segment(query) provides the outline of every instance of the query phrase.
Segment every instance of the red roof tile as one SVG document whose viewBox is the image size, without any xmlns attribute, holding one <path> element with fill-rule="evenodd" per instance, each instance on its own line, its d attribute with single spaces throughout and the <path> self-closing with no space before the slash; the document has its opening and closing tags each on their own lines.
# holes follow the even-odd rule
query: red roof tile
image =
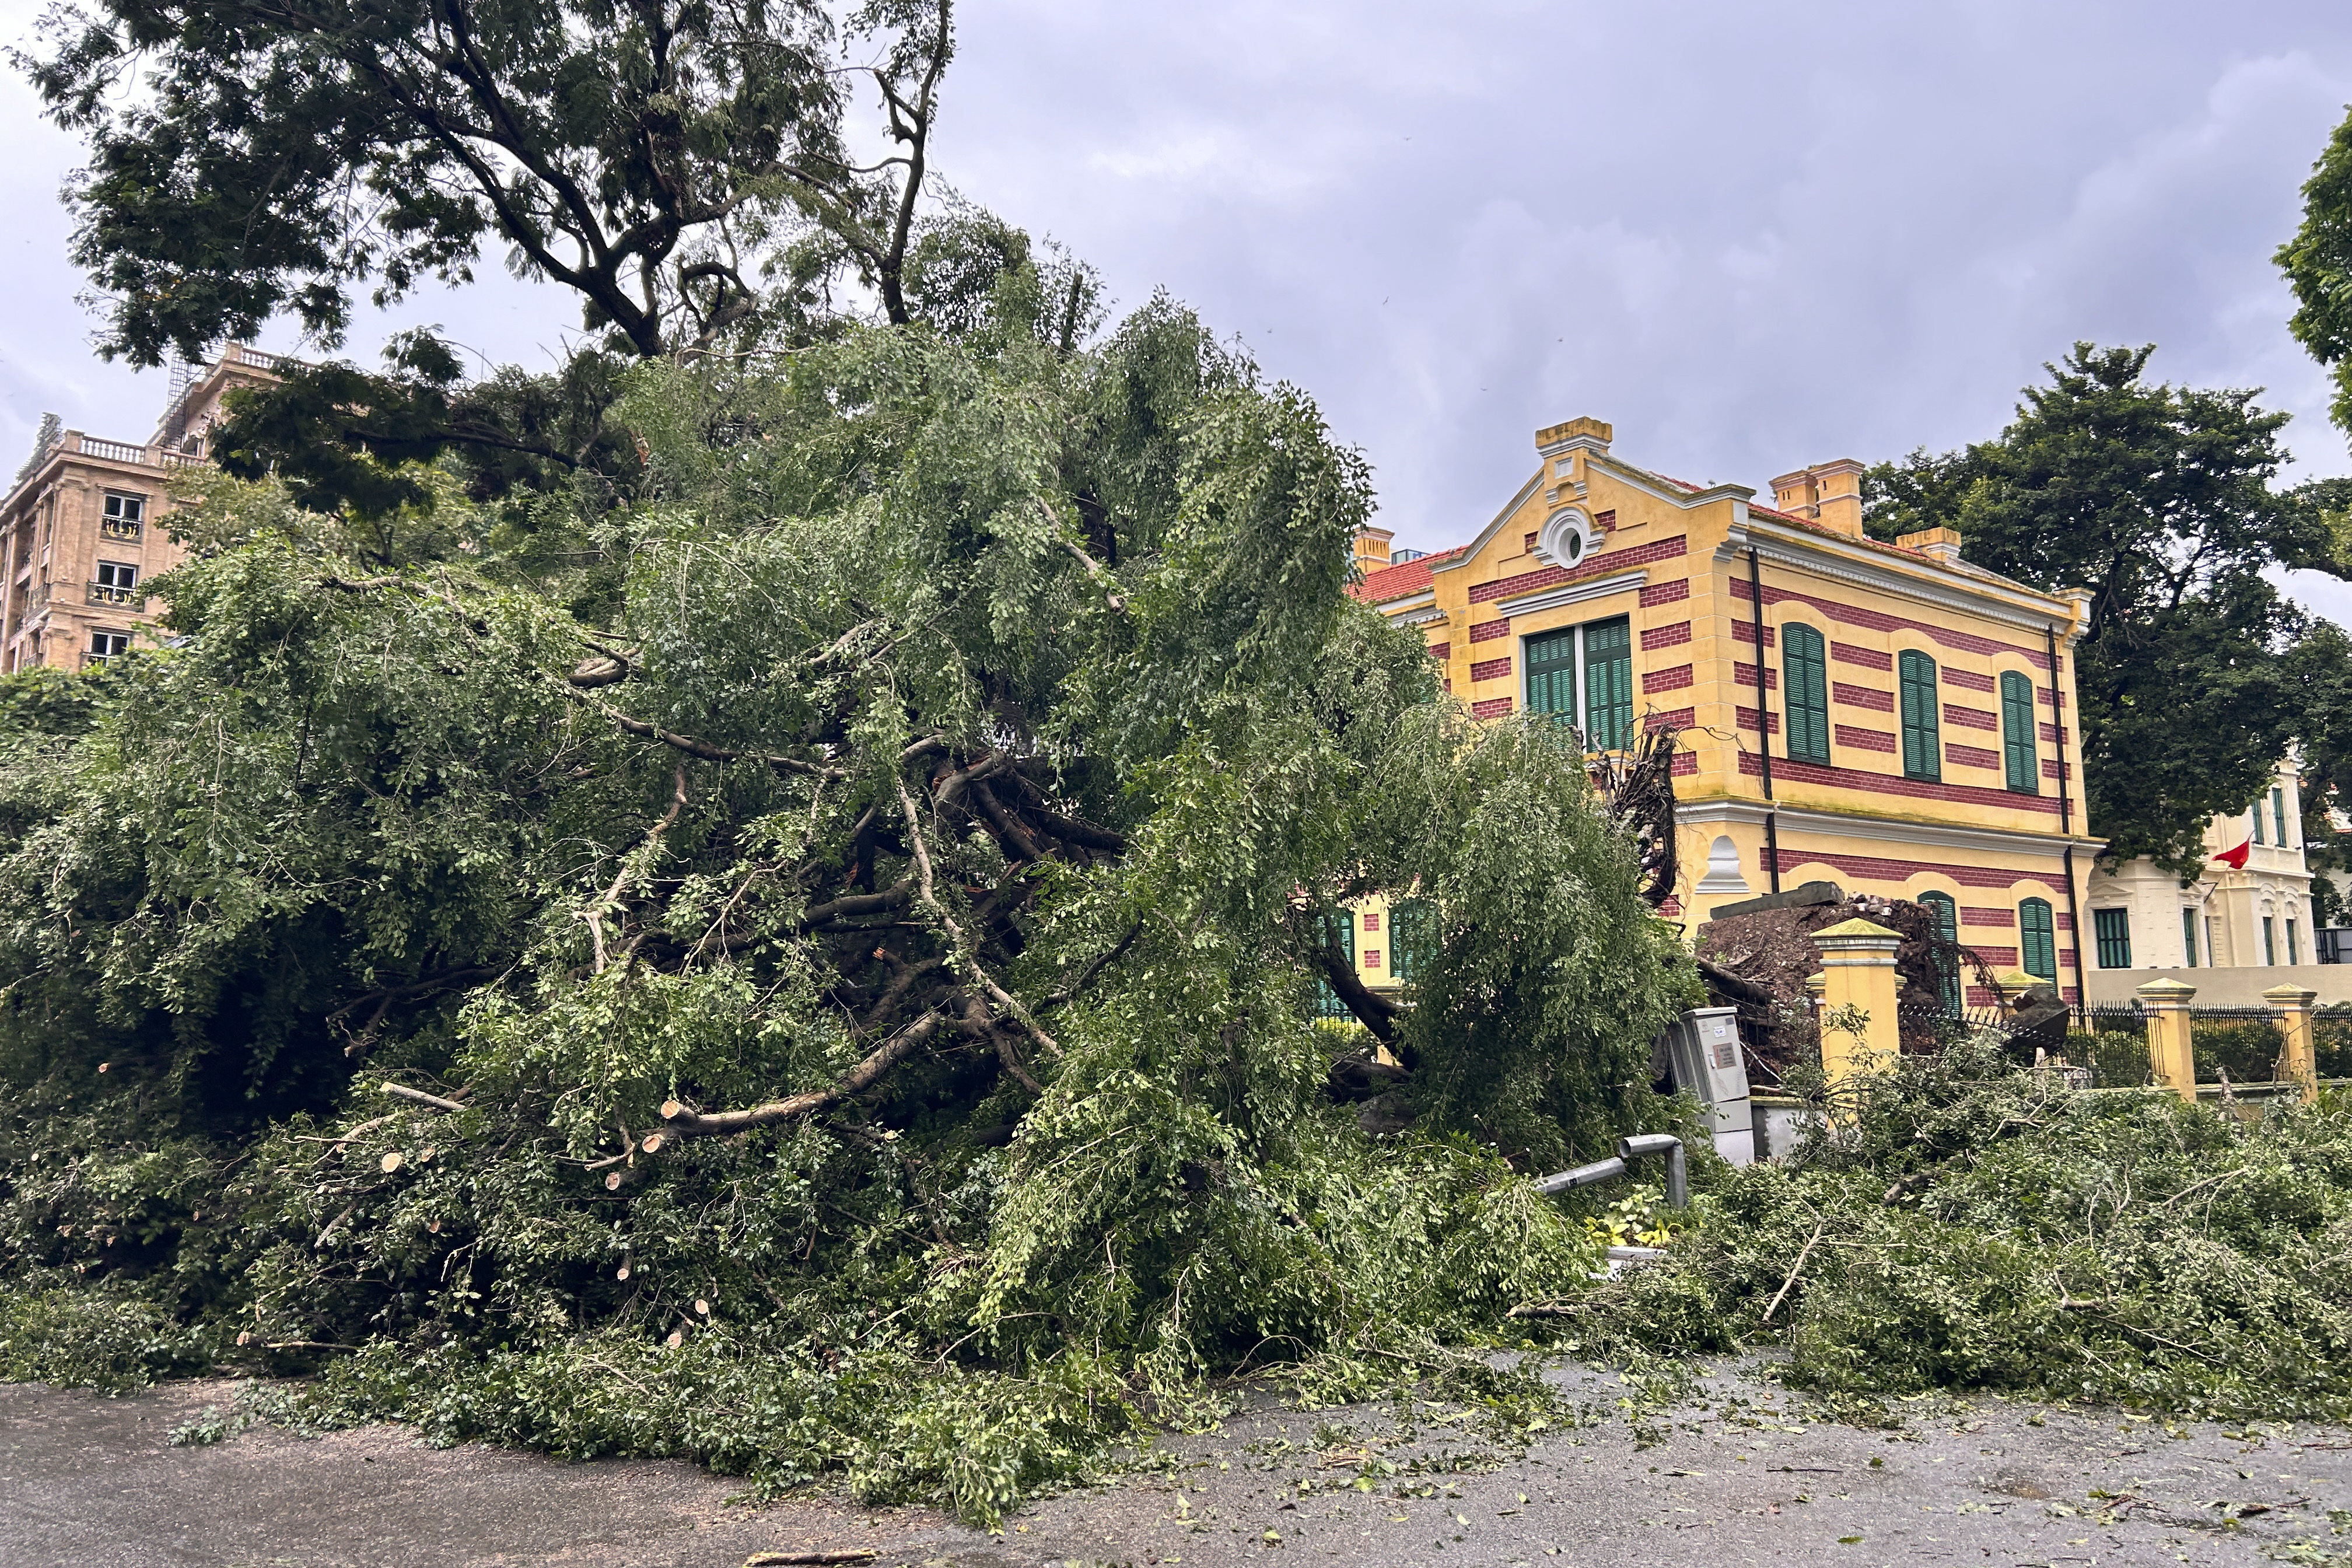
<svg viewBox="0 0 2352 1568">
<path fill-rule="evenodd" d="M 1429 589 L 1432 583 L 1431 568 L 1463 554 L 1470 546 L 1465 545 L 1423 556 L 1416 560 L 1368 572 L 1360 583 L 1349 584 L 1347 592 L 1362 602 L 1377 605 Z"/>
</svg>

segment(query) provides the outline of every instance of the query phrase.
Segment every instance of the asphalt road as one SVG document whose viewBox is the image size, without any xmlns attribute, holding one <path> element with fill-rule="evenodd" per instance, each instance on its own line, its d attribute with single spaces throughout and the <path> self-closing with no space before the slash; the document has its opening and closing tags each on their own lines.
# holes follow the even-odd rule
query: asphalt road
<svg viewBox="0 0 2352 1568">
<path fill-rule="evenodd" d="M 0 1564 L 7 1568 L 736 1568 L 756 1553 L 872 1549 L 877 1567 L 986 1568 L 1076 1563 L 1481 1565 L 1763 1563 L 2141 1564 L 2352 1562 L 2352 1433 L 2341 1428 L 2167 1424 L 2115 1412 L 2052 1410 L 2002 1400 L 1895 1402 L 1899 1431 L 1825 1425 L 1754 1369 L 1723 1368 L 1698 1381 L 1703 1396 L 1639 1436 L 1615 1410 L 1616 1379 L 1583 1369 L 1555 1373 L 1593 1418 L 1521 1452 L 1496 1452 L 1447 1424 L 1421 1422 L 1405 1441 L 1390 1407 L 1241 1415 L 1213 1436 L 1171 1440 L 1160 1466 L 1038 1503 L 989 1536 L 926 1510 L 864 1510 L 838 1497 L 797 1498 L 759 1509 L 730 1504 L 735 1484 L 678 1463 L 567 1463 L 478 1447 L 432 1451 L 393 1426 L 308 1438 L 261 1427 L 209 1447 L 168 1447 L 171 1429 L 234 1394 L 233 1384 L 178 1384 L 113 1401 L 31 1385 L 0 1386 Z"/>
</svg>

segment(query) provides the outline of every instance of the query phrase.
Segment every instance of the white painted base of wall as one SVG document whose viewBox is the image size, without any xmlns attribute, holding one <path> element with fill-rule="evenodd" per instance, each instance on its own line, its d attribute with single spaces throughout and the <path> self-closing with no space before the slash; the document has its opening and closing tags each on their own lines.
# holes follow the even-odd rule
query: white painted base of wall
<svg viewBox="0 0 2352 1568">
<path fill-rule="evenodd" d="M 2291 985 L 2316 992 L 2319 1005 L 2352 1001 L 2352 964 L 2305 964 L 2295 965 L 2182 968 L 2085 969 L 2085 986 L 2092 1006 L 2127 1005 L 2137 1000 L 2134 988 L 2159 978 L 2176 980 L 2197 989 L 2191 1006 L 2263 1006 L 2262 991 L 2273 986 Z"/>
</svg>

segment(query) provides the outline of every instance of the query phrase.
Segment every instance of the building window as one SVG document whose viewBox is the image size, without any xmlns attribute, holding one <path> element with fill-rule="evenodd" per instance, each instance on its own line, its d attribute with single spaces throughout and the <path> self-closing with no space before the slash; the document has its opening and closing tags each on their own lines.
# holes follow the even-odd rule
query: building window
<svg viewBox="0 0 2352 1568">
<path fill-rule="evenodd" d="M 2290 847 L 2284 801 L 2284 787 L 2273 787 L 2271 793 L 2271 801 L 2276 845 L 2282 847 Z"/>
<path fill-rule="evenodd" d="M 143 521 L 144 498 L 137 495 L 108 493 L 103 497 L 103 517 L 105 521 L 119 523 L 138 523 Z"/>
<path fill-rule="evenodd" d="M 1921 894 L 1917 901 L 1932 915 L 1937 934 L 1945 942 L 1957 944 L 1958 940 L 1957 902 L 1949 894 L 1932 890 Z M 1948 953 L 1937 955 L 1937 980 L 1941 1001 L 1947 1014 L 1958 1016 L 1962 1008 L 1961 975 L 1956 956 Z"/>
<path fill-rule="evenodd" d="M 2284 922 L 2287 962 L 2290 966 L 2297 965 L 2300 962 L 2297 931 L 2297 922 L 2290 917 Z"/>
<path fill-rule="evenodd" d="M 2185 908 L 2181 910 L 2182 933 L 2184 942 L 2185 967 L 2198 967 L 2198 938 L 2196 911 L 2192 909 Z"/>
<path fill-rule="evenodd" d="M 2093 910 L 2097 964 L 2101 969 L 2127 969 L 2132 966 L 2127 909 L 2116 908 Z"/>
<path fill-rule="evenodd" d="M 1624 616 L 1526 638 L 1523 644 L 1528 708 L 1556 715 L 1580 728 L 1589 750 L 1618 750 L 1631 742 L 1633 712 L 1630 621 Z"/>
<path fill-rule="evenodd" d="M 1937 664 L 1931 658 L 1914 649 L 1901 653 L 1899 676 L 1903 766 L 1906 777 L 1929 781 L 1940 780 L 1940 738 Z"/>
<path fill-rule="evenodd" d="M 136 586 L 139 572 L 138 566 L 125 563 L 101 561 L 97 563 L 95 581 L 100 586 L 127 590 Z"/>
<path fill-rule="evenodd" d="M 2273 917 L 2266 915 L 2261 918 L 2261 925 L 2264 965 L 2274 966 L 2276 963 L 2275 938 L 2275 921 Z"/>
<path fill-rule="evenodd" d="M 2251 812 L 2251 842 L 2255 845 L 2265 845 L 2265 840 L 2261 805 L 2258 801 Z"/>
<path fill-rule="evenodd" d="M 1354 917 L 1350 911 L 1342 910 L 1325 912 L 1319 919 L 1321 933 L 1327 946 L 1335 946 L 1339 949 L 1347 964 L 1352 968 L 1356 961 Z M 1316 1011 L 1318 1016 L 1338 1018 L 1349 1018 L 1354 1015 L 1325 979 L 1317 982 Z"/>
<path fill-rule="evenodd" d="M 2038 764 L 2033 688 L 2031 679 L 2019 671 L 2003 672 L 2000 685 L 2006 786 L 2010 792 L 2038 795 Z"/>
<path fill-rule="evenodd" d="M 2048 900 L 2032 897 L 2022 901 L 2018 909 L 2021 937 L 2021 965 L 2026 973 L 2037 978 L 2054 982 L 2058 976 L 2053 910 Z"/>
<path fill-rule="evenodd" d="M 1824 764 L 1830 763 L 1829 726 L 1823 637 L 1817 630 L 1799 623 L 1780 627 L 1783 664 L 1786 754 L 1791 759 Z"/>
<path fill-rule="evenodd" d="M 1433 906 L 1425 900 L 1411 899 L 1392 906 L 1390 917 L 1390 973 L 1398 984 L 1414 983 L 1424 976 L 1435 955 L 1436 931 Z"/>
<path fill-rule="evenodd" d="M 92 632 L 89 653 L 92 659 L 102 660 L 113 658 L 126 652 L 130 647 L 131 637 L 128 633 L 98 630 Z"/>
<path fill-rule="evenodd" d="M 1600 751 L 1620 750 L 1630 742 L 1633 726 L 1632 660 L 1629 619 L 1623 617 L 1582 627 L 1585 645 L 1585 731 L 1588 747 Z"/>
</svg>

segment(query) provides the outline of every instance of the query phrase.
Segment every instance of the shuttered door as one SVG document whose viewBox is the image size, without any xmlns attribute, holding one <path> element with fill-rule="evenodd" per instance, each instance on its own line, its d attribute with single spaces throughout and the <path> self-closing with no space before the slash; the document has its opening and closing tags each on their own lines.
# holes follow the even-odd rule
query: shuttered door
<svg viewBox="0 0 2352 1568">
<path fill-rule="evenodd" d="M 1340 910 L 1324 914 L 1318 921 L 1327 944 L 1339 947 L 1351 969 L 1356 960 L 1355 921 L 1352 911 Z M 1353 1013 L 1326 981 L 1318 980 L 1317 984 L 1317 1010 L 1323 1017 L 1351 1018 Z"/>
<path fill-rule="evenodd" d="M 1820 632 L 1802 625 L 1787 625 L 1780 628 L 1783 652 L 1784 719 L 1788 757 L 1827 765 L 1830 760 L 1824 642 Z"/>
<path fill-rule="evenodd" d="M 1630 743 L 1633 718 L 1632 666 L 1629 621 L 1621 618 L 1585 626 L 1585 655 L 1586 742 L 1590 749 L 1601 751 L 1617 750 Z"/>
<path fill-rule="evenodd" d="M 1413 984 L 1423 979 L 1433 956 L 1436 933 L 1433 908 L 1425 900 L 1411 899 L 1392 905 L 1390 917 L 1392 978 L 1401 984 Z"/>
<path fill-rule="evenodd" d="M 1527 637 L 1524 646 L 1528 707 L 1530 710 L 1555 714 L 1572 723 L 1576 716 L 1576 689 L 1575 632 L 1571 629 Z"/>
<path fill-rule="evenodd" d="M 1906 777 L 1932 781 L 1940 779 L 1940 737 L 1937 663 L 1927 655 L 1913 649 L 1901 653 L 1899 677 L 1903 767 Z"/>
<path fill-rule="evenodd" d="M 2021 967 L 2031 975 L 2055 982 L 2058 973 L 2052 906 L 2044 900 L 2029 899 L 2021 902 L 2019 910 Z"/>
<path fill-rule="evenodd" d="M 1957 1016 L 1962 1013 L 1963 1000 L 1958 959 L 1955 953 L 1937 954 L 1937 968 L 1940 996 L 1947 1015 Z M 1958 928 L 1956 901 L 1949 894 L 1932 890 L 1921 894 L 1919 901 L 1934 917 L 1937 935 L 1945 942 L 1958 944 Z"/>
<path fill-rule="evenodd" d="M 2011 792 L 2038 795 L 2038 760 L 2032 682 L 2021 672 L 2009 671 L 2000 676 L 2001 716 L 2004 738 L 2006 785 Z"/>
</svg>

